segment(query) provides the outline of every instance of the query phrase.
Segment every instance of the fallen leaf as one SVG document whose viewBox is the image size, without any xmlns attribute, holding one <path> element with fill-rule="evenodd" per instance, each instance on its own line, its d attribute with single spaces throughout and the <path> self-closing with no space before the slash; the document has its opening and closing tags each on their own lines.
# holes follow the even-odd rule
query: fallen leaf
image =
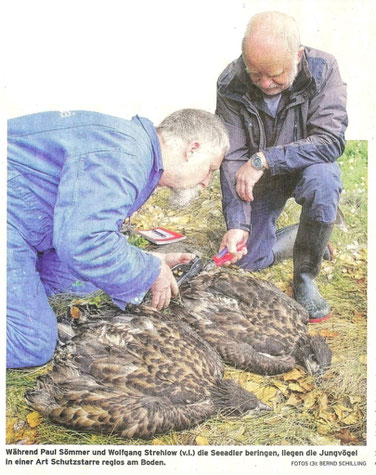
<svg viewBox="0 0 376 475">
<path fill-rule="evenodd" d="M 248 376 L 248 381 L 252 381 L 260 384 L 264 381 L 264 377 L 260 375 L 254 374 Z"/>
<path fill-rule="evenodd" d="M 304 373 L 300 370 L 298 368 L 294 368 L 294 369 L 288 372 L 283 375 L 283 379 L 286 381 L 290 381 L 294 380 L 295 381 L 303 377 L 304 375 Z"/>
<path fill-rule="evenodd" d="M 273 385 L 277 387 L 281 392 L 283 395 L 287 395 L 288 393 L 288 386 L 285 384 L 277 380 L 274 380 L 273 383 Z"/>
<path fill-rule="evenodd" d="M 354 405 L 354 404 L 362 402 L 362 397 L 358 396 L 354 396 L 350 395 L 348 396 L 350 403 L 350 404 Z"/>
<path fill-rule="evenodd" d="M 201 446 L 205 445 L 209 445 L 209 442 L 207 438 L 202 436 L 197 436 L 195 440 L 197 445 Z"/>
<path fill-rule="evenodd" d="M 242 385 L 247 391 L 252 392 L 254 393 L 259 391 L 260 389 L 260 385 L 254 382 L 250 381 L 249 381 Z"/>
<path fill-rule="evenodd" d="M 337 416 L 340 421 L 343 420 L 346 415 L 348 415 L 348 412 L 351 411 L 349 408 L 340 404 L 337 404 L 333 406 L 333 409 Z"/>
<path fill-rule="evenodd" d="M 325 411 L 328 407 L 328 397 L 325 393 L 319 398 L 320 409 Z"/>
<path fill-rule="evenodd" d="M 316 402 L 316 398 L 317 394 L 313 391 L 307 394 L 304 399 L 304 407 L 308 409 L 313 407 L 314 406 Z"/>
<path fill-rule="evenodd" d="M 343 423 L 350 425 L 357 423 L 359 420 L 359 415 L 358 411 L 354 411 L 346 417 L 345 416 L 342 420 Z"/>
<path fill-rule="evenodd" d="M 317 432 L 320 434 L 325 435 L 331 432 L 332 428 L 327 424 L 322 424 L 322 423 L 317 425 Z"/>
<path fill-rule="evenodd" d="M 295 406 L 299 405 L 302 401 L 301 399 L 294 394 L 291 394 L 288 400 L 286 401 L 286 405 Z"/>
<path fill-rule="evenodd" d="M 276 387 L 272 386 L 261 387 L 258 391 L 257 390 L 255 395 L 260 399 L 263 401 L 269 401 L 274 398 L 277 394 L 278 390 Z"/>
<path fill-rule="evenodd" d="M 323 336 L 325 338 L 335 338 L 339 336 L 339 333 L 337 332 L 331 331 L 324 329 L 322 330 L 321 330 L 316 334 Z"/>
<path fill-rule="evenodd" d="M 80 317 L 80 311 L 78 307 L 72 305 L 70 308 L 70 314 L 72 318 L 77 319 Z"/>
<path fill-rule="evenodd" d="M 321 419 L 328 422 L 335 422 L 335 421 L 337 417 L 335 413 L 327 410 L 320 409 L 318 416 Z"/>
<path fill-rule="evenodd" d="M 347 429 L 344 428 L 335 434 L 334 435 L 338 438 L 340 439 L 342 445 L 357 444 L 359 443 L 358 439 Z"/>
<path fill-rule="evenodd" d="M 306 391 L 304 389 L 300 384 L 296 383 L 290 383 L 289 385 L 289 389 L 292 391 L 303 393 Z"/>
<path fill-rule="evenodd" d="M 15 444 L 30 445 L 34 443 L 36 439 L 37 435 L 35 430 L 30 428 L 27 424 L 15 418 L 8 418 L 6 424 L 6 444 Z"/>
<path fill-rule="evenodd" d="M 34 428 L 38 426 L 43 420 L 43 418 L 38 412 L 34 411 L 34 412 L 28 414 L 26 418 L 28 423 L 31 428 Z"/>
<path fill-rule="evenodd" d="M 165 443 L 160 439 L 157 438 L 152 440 L 152 445 L 165 445 Z"/>
<path fill-rule="evenodd" d="M 299 381 L 300 386 L 307 392 L 309 392 L 313 390 L 315 386 L 314 385 L 313 383 L 304 380 L 300 380 L 302 381 Z"/>
</svg>

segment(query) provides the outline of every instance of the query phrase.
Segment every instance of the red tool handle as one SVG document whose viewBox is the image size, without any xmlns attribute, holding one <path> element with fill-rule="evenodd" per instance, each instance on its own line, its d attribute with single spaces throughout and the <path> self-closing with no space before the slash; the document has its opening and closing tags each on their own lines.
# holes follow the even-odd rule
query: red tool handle
<svg viewBox="0 0 376 475">
<path fill-rule="evenodd" d="M 213 257 L 213 261 L 215 262 L 216 266 L 220 267 L 222 264 L 232 259 L 233 259 L 234 255 L 229 252 L 228 251 L 227 247 L 224 247 L 218 254 Z M 240 251 L 246 245 L 243 243 L 241 243 L 237 245 L 237 251 Z"/>
</svg>

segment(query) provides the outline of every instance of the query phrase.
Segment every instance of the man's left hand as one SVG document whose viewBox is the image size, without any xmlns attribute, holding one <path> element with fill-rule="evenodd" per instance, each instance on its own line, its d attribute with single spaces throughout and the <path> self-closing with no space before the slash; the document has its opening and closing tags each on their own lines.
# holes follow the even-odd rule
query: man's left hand
<svg viewBox="0 0 376 475">
<path fill-rule="evenodd" d="M 254 200 L 253 191 L 254 186 L 259 180 L 262 176 L 265 170 L 258 170 L 253 167 L 250 160 L 240 168 L 236 174 L 236 191 L 241 199 L 248 202 Z M 260 151 L 258 154 L 264 156 Z M 266 158 L 264 161 L 267 167 Z"/>
</svg>

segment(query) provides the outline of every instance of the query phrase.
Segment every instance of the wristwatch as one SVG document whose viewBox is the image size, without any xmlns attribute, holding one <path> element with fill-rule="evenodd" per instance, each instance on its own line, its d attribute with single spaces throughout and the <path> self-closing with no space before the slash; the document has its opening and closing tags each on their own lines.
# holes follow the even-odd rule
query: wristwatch
<svg viewBox="0 0 376 475">
<path fill-rule="evenodd" d="M 250 159 L 252 165 L 255 169 L 260 170 L 264 170 L 266 169 L 266 165 L 265 167 L 263 157 L 257 154 L 254 154 Z"/>
</svg>

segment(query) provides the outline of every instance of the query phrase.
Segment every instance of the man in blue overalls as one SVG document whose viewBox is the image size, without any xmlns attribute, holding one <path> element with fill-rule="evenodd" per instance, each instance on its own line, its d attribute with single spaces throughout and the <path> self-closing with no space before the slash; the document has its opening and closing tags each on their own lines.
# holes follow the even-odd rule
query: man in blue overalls
<svg viewBox="0 0 376 475">
<path fill-rule="evenodd" d="M 170 115 L 156 129 L 149 120 L 135 116 L 131 121 L 92 112 L 50 112 L 35 114 L 8 120 L 8 202 L 7 367 L 18 368 L 44 364 L 52 357 L 57 339 L 57 327 L 56 318 L 46 298 L 58 292 L 84 294 L 99 289 L 105 291 L 122 310 L 128 302 L 140 303 L 146 292 L 151 288 L 153 306 L 158 309 L 166 307 L 179 290 L 170 268 L 175 264 L 188 262 L 195 256 L 187 253 L 179 254 L 153 255 L 129 244 L 120 231 L 123 221 L 143 205 L 157 186 L 165 186 L 177 190 L 207 185 L 214 170 L 218 169 L 229 146 L 227 132 L 219 118 L 205 111 L 186 109 Z"/>
</svg>

